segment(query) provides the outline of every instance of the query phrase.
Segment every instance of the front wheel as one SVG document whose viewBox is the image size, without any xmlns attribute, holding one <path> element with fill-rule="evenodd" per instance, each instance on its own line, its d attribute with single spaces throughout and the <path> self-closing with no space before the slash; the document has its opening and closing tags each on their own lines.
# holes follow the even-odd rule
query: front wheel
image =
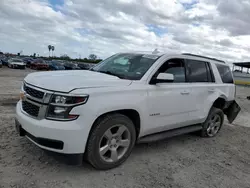
<svg viewBox="0 0 250 188">
<path fill-rule="evenodd" d="M 201 136 L 204 137 L 213 137 L 217 135 L 217 134 L 220 130 L 223 124 L 224 120 L 224 114 L 222 110 L 214 107 L 212 107 L 206 120 L 203 124 L 203 127 L 201 131 Z"/>
<path fill-rule="evenodd" d="M 99 119 L 94 126 L 94 128 L 90 135 L 86 149 L 87 153 L 87 159 L 96 169 L 105 170 L 109 169 L 114 168 L 120 165 L 128 158 L 132 151 L 136 138 L 136 134 L 134 125 L 132 121 L 128 117 L 121 114 L 115 114 L 111 115 L 107 115 Z"/>
</svg>

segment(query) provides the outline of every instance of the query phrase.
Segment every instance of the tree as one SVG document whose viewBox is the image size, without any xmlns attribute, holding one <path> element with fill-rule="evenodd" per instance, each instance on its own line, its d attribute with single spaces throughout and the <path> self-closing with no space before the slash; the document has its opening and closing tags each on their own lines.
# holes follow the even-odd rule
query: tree
<svg viewBox="0 0 250 188">
<path fill-rule="evenodd" d="M 36 57 L 36 53 L 35 54 L 34 52 L 33 57 Z"/>
<path fill-rule="evenodd" d="M 49 58 L 50 56 L 50 51 L 52 48 L 52 46 L 50 45 L 48 45 L 49 53 Z"/>
<path fill-rule="evenodd" d="M 52 53 L 52 57 L 53 57 L 53 53 L 55 49 L 55 47 L 53 46 L 51 46 Z"/>
<path fill-rule="evenodd" d="M 89 57 L 89 59 L 95 61 L 97 58 L 98 57 L 94 54 L 90 54 Z"/>
</svg>

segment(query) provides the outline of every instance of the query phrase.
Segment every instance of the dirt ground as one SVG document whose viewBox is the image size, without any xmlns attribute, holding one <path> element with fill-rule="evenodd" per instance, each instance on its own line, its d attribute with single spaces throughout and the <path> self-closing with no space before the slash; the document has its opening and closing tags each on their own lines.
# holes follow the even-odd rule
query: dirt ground
<svg viewBox="0 0 250 188">
<path fill-rule="evenodd" d="M 41 187 L 48 188 L 53 187 L 57 188 L 64 187 L 84 188 L 93 187 L 105 187 L 109 188 L 128 187 L 145 187 L 195 188 L 205 188 L 209 187 L 226 188 L 250 188 L 250 101 L 246 99 L 246 95 L 250 95 L 250 88 L 237 87 L 237 99 L 242 108 L 241 112 L 234 124 L 230 125 L 226 123 L 217 137 L 210 139 L 201 138 L 192 134 L 180 136 L 155 143 L 137 145 L 128 160 L 121 166 L 115 169 L 107 171 L 97 171 L 88 164 L 84 162 L 83 166 L 69 166 L 64 160 L 63 156 L 47 152 L 39 148 L 30 142 L 25 138 L 18 136 L 14 128 L 15 105 L 18 96 L 21 83 L 24 77 L 31 70 L 13 70 L 4 67 L 0 71 L 0 188 L 15 187 L 26 188 Z"/>
</svg>

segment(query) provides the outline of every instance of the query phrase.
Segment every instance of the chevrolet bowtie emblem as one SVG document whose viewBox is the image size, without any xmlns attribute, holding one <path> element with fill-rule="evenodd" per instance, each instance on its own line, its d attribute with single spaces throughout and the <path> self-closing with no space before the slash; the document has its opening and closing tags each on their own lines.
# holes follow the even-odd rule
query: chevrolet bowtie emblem
<svg viewBox="0 0 250 188">
<path fill-rule="evenodd" d="M 26 92 L 20 92 L 20 99 L 23 101 L 27 100 L 26 99 Z"/>
</svg>

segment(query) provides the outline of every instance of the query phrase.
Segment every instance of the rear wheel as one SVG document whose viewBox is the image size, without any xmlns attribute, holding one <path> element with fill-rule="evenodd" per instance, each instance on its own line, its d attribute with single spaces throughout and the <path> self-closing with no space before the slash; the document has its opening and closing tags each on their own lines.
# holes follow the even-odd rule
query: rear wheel
<svg viewBox="0 0 250 188">
<path fill-rule="evenodd" d="M 224 120 L 224 114 L 222 110 L 214 107 L 212 107 L 206 120 L 203 124 L 203 129 L 202 127 L 201 136 L 204 137 L 213 137 L 217 135 L 221 128 L 223 124 Z"/>
<path fill-rule="evenodd" d="M 135 143 L 136 138 L 136 134 L 133 122 L 126 116 L 119 114 L 114 114 L 112 115 L 108 115 L 100 118 L 94 126 L 94 128 L 90 135 L 87 146 L 87 158 L 90 163 L 97 169 L 105 170 L 113 168 L 118 166 L 124 162 L 129 156 Z"/>
</svg>

